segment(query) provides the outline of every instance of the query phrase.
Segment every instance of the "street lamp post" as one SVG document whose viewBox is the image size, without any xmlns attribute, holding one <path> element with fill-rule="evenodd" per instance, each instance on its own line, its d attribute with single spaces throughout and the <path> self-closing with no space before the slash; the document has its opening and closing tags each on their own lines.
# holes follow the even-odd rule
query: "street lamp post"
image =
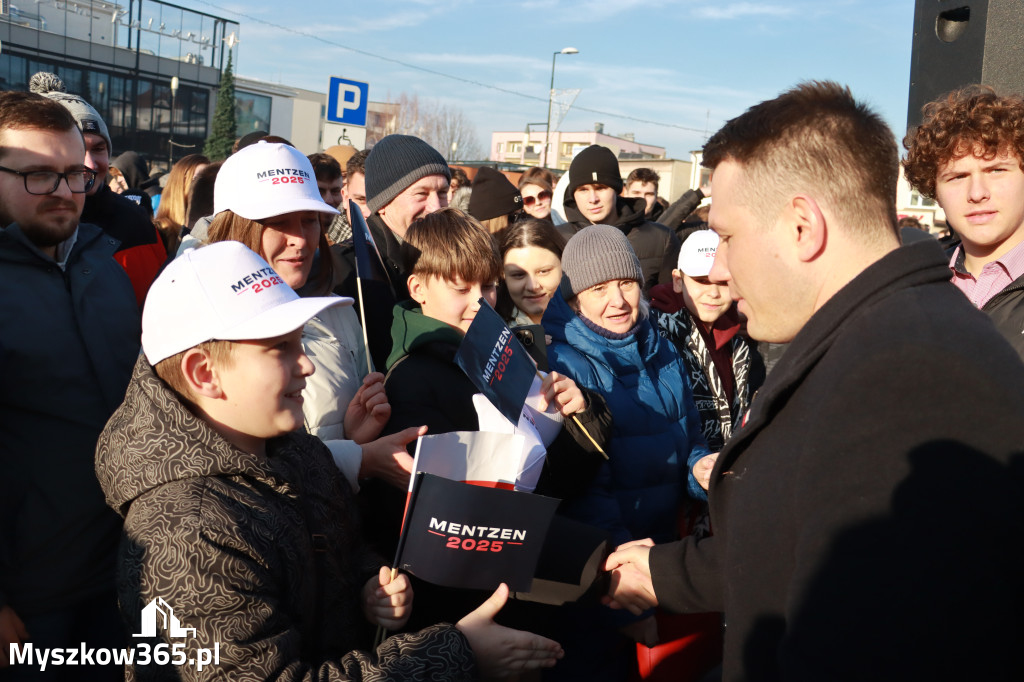
<svg viewBox="0 0 1024 682">
<path fill-rule="evenodd" d="M 551 113 L 554 85 L 555 62 L 558 54 L 578 54 L 579 51 L 573 47 L 566 47 L 561 50 L 553 53 L 552 63 L 551 78 L 549 93 L 547 120 L 547 124 L 545 136 L 544 155 L 542 166 L 546 167 L 548 163 L 550 132 Z M 558 158 L 556 154 L 556 164 Z"/>
<path fill-rule="evenodd" d="M 174 132 L 173 128 L 176 99 L 176 95 L 179 85 L 179 78 L 175 76 L 172 77 L 170 87 L 172 96 L 171 105 L 169 135 L 169 165 L 168 170 L 173 167 L 173 155 L 174 145 L 173 136 Z"/>
</svg>

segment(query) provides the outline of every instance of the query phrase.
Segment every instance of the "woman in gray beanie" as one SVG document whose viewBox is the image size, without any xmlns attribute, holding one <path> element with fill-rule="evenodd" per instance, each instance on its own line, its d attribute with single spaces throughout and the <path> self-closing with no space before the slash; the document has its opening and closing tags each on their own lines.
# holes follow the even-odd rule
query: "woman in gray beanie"
<svg viewBox="0 0 1024 682">
<path fill-rule="evenodd" d="M 691 467 L 710 453 L 704 440 L 683 361 L 672 344 L 662 338 L 649 320 L 642 295 L 643 271 L 625 235 L 615 227 L 594 224 L 573 235 L 562 255 L 563 280 L 560 291 L 551 299 L 542 322 L 552 341 L 548 349 L 550 368 L 568 376 L 580 386 L 603 394 L 614 420 L 607 450 L 609 458 L 587 495 L 564 503 L 567 516 L 607 529 L 614 545 L 649 537 L 660 543 L 680 539 L 679 519 L 700 489 Z M 639 617 L 597 605 L 569 604 L 558 636 L 567 656 L 548 676 L 563 679 L 627 679 L 625 672 L 636 660 L 635 642 L 651 645 L 657 641 L 657 624 L 652 611 Z"/>
</svg>

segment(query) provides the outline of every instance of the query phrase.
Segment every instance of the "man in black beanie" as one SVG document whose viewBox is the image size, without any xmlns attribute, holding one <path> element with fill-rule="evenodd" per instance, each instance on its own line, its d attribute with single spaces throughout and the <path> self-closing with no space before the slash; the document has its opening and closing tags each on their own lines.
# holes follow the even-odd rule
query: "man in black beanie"
<svg viewBox="0 0 1024 682">
<path fill-rule="evenodd" d="M 413 136 L 394 134 L 382 138 L 372 149 L 365 163 L 365 184 L 367 203 L 371 213 L 367 225 L 380 257 L 381 271 L 372 276 L 364 272 L 363 295 L 367 319 L 363 323 L 369 337 L 371 357 L 377 367 L 384 367 L 391 347 L 390 331 L 394 304 L 409 299 L 407 284 L 408 275 L 401 266 L 400 245 L 409 226 L 415 221 L 448 205 L 447 195 L 451 172 L 443 156 L 423 140 Z M 335 246 L 337 277 L 336 294 L 357 297 L 355 258 L 351 243 Z"/>
<path fill-rule="evenodd" d="M 626 235 L 640 261 L 644 274 L 644 290 L 646 294 L 656 283 L 671 282 L 671 273 L 676 264 L 680 243 L 673 231 L 660 224 L 647 220 L 645 216 L 646 202 L 643 197 L 629 198 L 620 196 L 623 184 L 616 155 L 609 149 L 598 145 L 591 145 L 579 153 L 570 166 L 568 184 L 563 202 L 568 223 L 556 226 L 566 239 L 591 224 L 604 224 L 616 227 Z"/>
</svg>

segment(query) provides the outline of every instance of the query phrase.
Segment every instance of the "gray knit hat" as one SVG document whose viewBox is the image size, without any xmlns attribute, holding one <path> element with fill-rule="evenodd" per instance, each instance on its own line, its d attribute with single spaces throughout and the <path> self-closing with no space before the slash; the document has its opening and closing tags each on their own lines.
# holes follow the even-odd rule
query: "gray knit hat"
<svg viewBox="0 0 1024 682">
<path fill-rule="evenodd" d="M 643 272 L 637 256 L 624 233 L 616 227 L 598 224 L 589 226 L 573 235 L 569 240 L 562 254 L 562 266 L 563 276 L 561 287 L 563 297 L 567 300 L 592 286 L 611 280 L 632 279 L 644 284 Z"/>
<path fill-rule="evenodd" d="M 112 153 L 112 145 L 108 130 L 102 118 L 94 108 L 80 96 L 67 93 L 65 84 L 57 75 L 47 72 L 38 72 L 30 78 L 29 87 L 31 92 L 42 95 L 64 106 L 72 115 L 81 131 L 85 133 L 91 133 L 99 135 L 104 138 L 108 146 L 108 152 Z"/>
<path fill-rule="evenodd" d="M 443 156 L 426 142 L 414 136 L 393 134 L 383 138 L 375 145 L 365 161 L 365 182 L 368 208 L 374 213 L 388 204 L 404 190 L 422 178 L 431 175 L 442 175 L 450 181 L 451 171 Z"/>
</svg>

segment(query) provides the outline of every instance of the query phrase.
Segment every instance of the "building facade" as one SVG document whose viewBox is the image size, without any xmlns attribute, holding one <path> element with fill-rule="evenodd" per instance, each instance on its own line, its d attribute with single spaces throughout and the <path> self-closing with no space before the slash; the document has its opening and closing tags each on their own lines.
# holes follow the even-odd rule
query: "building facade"
<svg viewBox="0 0 1024 682">
<path fill-rule="evenodd" d="M 550 169 L 566 170 L 577 153 L 588 146 L 596 144 L 610 148 L 620 160 L 643 160 L 664 159 L 667 151 L 662 147 L 638 143 L 629 135 L 620 137 L 604 134 L 603 124 L 595 124 L 595 131 L 575 132 L 552 131 L 550 135 L 548 160 L 544 165 Z M 544 130 L 534 131 L 529 129 L 525 132 L 492 132 L 489 160 L 497 162 L 534 166 L 542 164 L 545 139 Z"/>
<path fill-rule="evenodd" d="M 131 0 L 126 4 L 92 0 L 40 0 L 22 3 L 0 0 L 0 89 L 27 90 L 30 77 L 38 71 L 50 71 L 63 78 L 67 91 L 84 97 L 104 118 L 112 138 L 113 154 L 133 149 L 159 165 L 169 157 L 173 138 L 175 157 L 201 151 L 210 128 L 213 100 L 228 53 L 239 33 L 238 23 L 206 13 L 189 10 L 161 0 Z M 171 90 L 173 77 L 177 77 L 177 91 Z"/>
</svg>

